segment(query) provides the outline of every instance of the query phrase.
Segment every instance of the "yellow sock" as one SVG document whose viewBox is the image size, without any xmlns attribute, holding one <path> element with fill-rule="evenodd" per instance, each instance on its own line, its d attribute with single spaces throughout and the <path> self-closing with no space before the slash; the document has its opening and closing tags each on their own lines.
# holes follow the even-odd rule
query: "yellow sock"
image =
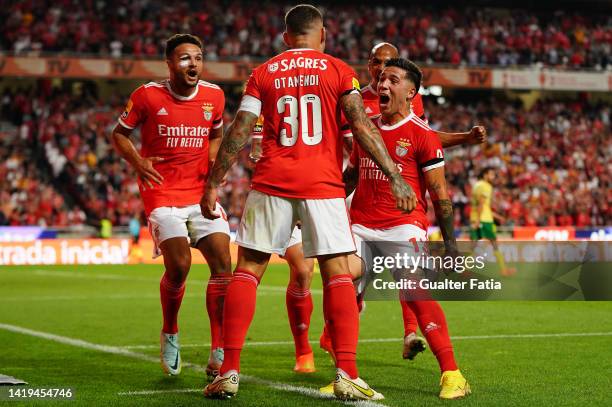
<svg viewBox="0 0 612 407">
<path fill-rule="evenodd" d="M 501 251 L 499 250 L 493 251 L 499 265 L 501 273 L 504 274 L 506 271 L 506 266 L 504 257 Z"/>
</svg>

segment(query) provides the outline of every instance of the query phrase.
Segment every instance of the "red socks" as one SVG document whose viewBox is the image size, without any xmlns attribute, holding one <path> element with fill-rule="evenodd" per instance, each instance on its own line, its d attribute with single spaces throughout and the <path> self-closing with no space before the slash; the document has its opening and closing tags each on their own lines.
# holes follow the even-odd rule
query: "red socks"
<svg viewBox="0 0 612 407">
<path fill-rule="evenodd" d="M 313 352 L 309 342 L 308 333 L 310 324 L 310 320 L 313 309 L 313 304 L 310 290 L 302 290 L 297 285 L 291 284 L 287 286 L 286 297 L 286 304 L 290 326 L 295 343 L 296 357 Z"/>
<path fill-rule="evenodd" d="M 453 351 L 443 310 L 436 301 L 409 301 L 408 305 L 416 315 L 418 320 L 421 331 L 424 335 L 432 351 L 436 357 L 440 366 L 441 371 L 458 370 L 455 360 Z"/>
<path fill-rule="evenodd" d="M 220 370 L 220 374 L 224 374 L 231 370 L 240 371 L 240 355 L 248 329 L 253 318 L 255 310 L 257 288 L 259 281 L 256 276 L 246 270 L 237 268 L 234 273 L 233 277 L 227 288 L 224 305 L 223 323 L 224 343 L 224 361 Z"/>
<path fill-rule="evenodd" d="M 324 314 L 328 332 L 331 338 L 336 359 L 336 367 L 341 369 L 353 379 L 358 378 L 358 372 L 356 364 L 356 352 L 359 329 L 359 318 L 354 288 L 351 276 L 347 274 L 332 276 L 325 284 L 323 302 Z"/>
<path fill-rule="evenodd" d="M 404 337 L 412 333 L 416 333 L 418 324 L 416 316 L 405 301 L 400 301 L 402 312 L 404 328 Z M 401 293 L 400 296 L 401 298 Z"/>
<path fill-rule="evenodd" d="M 223 333 L 222 335 L 223 310 L 224 302 L 228 286 L 232 278 L 232 274 L 212 274 L 209 280 L 206 291 L 206 307 L 210 322 L 211 338 L 211 349 L 223 348 Z"/>
<path fill-rule="evenodd" d="M 162 332 L 169 334 L 176 334 L 178 331 L 178 312 L 180 308 L 185 289 L 185 283 L 177 284 L 173 283 L 167 276 L 166 272 L 165 272 L 160 282 L 160 294 L 163 318 L 163 325 Z"/>
</svg>

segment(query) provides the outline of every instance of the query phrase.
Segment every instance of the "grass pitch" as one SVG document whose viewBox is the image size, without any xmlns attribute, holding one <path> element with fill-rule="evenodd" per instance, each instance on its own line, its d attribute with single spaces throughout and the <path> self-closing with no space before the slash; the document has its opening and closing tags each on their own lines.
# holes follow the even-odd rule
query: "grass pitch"
<svg viewBox="0 0 612 407">
<path fill-rule="evenodd" d="M 237 406 L 339 405 L 337 401 L 319 398 L 316 389 L 332 380 L 335 371 L 327 356 L 316 345 L 322 328 L 322 297 L 320 277 L 316 275 L 313 286 L 314 310 L 311 329 L 317 372 L 311 375 L 297 375 L 292 372 L 294 361 L 293 346 L 285 309 L 284 291 L 288 278 L 287 266 L 270 266 L 258 293 L 257 310 L 242 357 L 243 380 L 237 397 L 230 401 L 206 401 L 201 392 L 206 380 L 202 369 L 207 361 L 209 336 L 204 294 L 208 272 L 205 266 L 193 266 L 179 318 L 183 361 L 190 364 L 178 378 L 164 376 L 158 361 L 161 315 L 159 297 L 160 266 L 83 266 L 13 267 L 1 266 L 0 271 L 0 343 L 4 345 L 0 355 L 0 374 L 11 375 L 29 382 L 29 386 L 43 388 L 73 387 L 75 401 L 5 402 L 9 405 L 152 405 L 175 406 L 231 404 Z M 370 301 L 362 318 L 358 357 L 361 376 L 387 397 L 380 404 L 392 406 L 449 404 L 478 405 L 609 405 L 612 369 L 612 302 L 443 302 L 460 368 L 471 383 L 473 394 L 463 401 L 443 402 L 437 399 L 439 374 L 435 359 L 429 350 L 411 362 L 401 359 L 402 322 L 399 303 Z"/>
</svg>

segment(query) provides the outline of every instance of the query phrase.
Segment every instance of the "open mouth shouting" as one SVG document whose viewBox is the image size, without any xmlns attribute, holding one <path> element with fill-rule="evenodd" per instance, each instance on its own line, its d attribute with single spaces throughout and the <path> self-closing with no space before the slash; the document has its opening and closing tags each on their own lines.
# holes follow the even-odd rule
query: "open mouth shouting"
<svg viewBox="0 0 612 407">
<path fill-rule="evenodd" d="M 195 81 L 199 79 L 199 76 L 197 70 L 192 68 L 187 71 L 187 77 L 189 81 Z"/>
<path fill-rule="evenodd" d="M 385 92 L 379 94 L 379 104 L 381 111 L 385 110 L 389 106 L 391 102 L 391 98 L 389 93 Z"/>
</svg>

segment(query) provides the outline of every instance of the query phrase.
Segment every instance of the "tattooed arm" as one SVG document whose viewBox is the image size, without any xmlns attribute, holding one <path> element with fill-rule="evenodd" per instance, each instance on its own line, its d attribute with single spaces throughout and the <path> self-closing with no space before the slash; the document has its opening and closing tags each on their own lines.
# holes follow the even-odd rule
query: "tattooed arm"
<svg viewBox="0 0 612 407">
<path fill-rule="evenodd" d="M 377 128 L 366 114 L 361 96 L 355 93 L 351 93 L 343 96 L 340 101 L 341 106 L 347 120 L 351 128 L 353 136 L 359 145 L 365 150 L 388 178 L 394 195 L 396 200 L 396 205 L 398 209 L 408 212 L 412 211 L 416 206 L 417 201 L 415 193 L 410 186 L 406 184 L 390 156 Z"/>
<path fill-rule="evenodd" d="M 221 184 L 226 173 L 236 160 L 238 152 L 240 152 L 248 142 L 251 132 L 257 120 L 258 116 L 252 113 L 245 111 L 238 111 L 235 118 L 228 131 L 227 135 L 223 138 L 212 169 L 209 175 L 204 193 L 200 203 L 202 213 L 206 218 L 215 219 L 221 216 L 215 210 L 217 195 L 216 188 Z"/>
<path fill-rule="evenodd" d="M 425 182 L 433 203 L 434 208 L 437 221 L 441 231 L 444 241 L 447 253 L 457 253 L 457 246 L 454 234 L 454 216 L 452 203 L 448 194 L 444 171 L 444 166 L 425 171 Z"/>
</svg>

